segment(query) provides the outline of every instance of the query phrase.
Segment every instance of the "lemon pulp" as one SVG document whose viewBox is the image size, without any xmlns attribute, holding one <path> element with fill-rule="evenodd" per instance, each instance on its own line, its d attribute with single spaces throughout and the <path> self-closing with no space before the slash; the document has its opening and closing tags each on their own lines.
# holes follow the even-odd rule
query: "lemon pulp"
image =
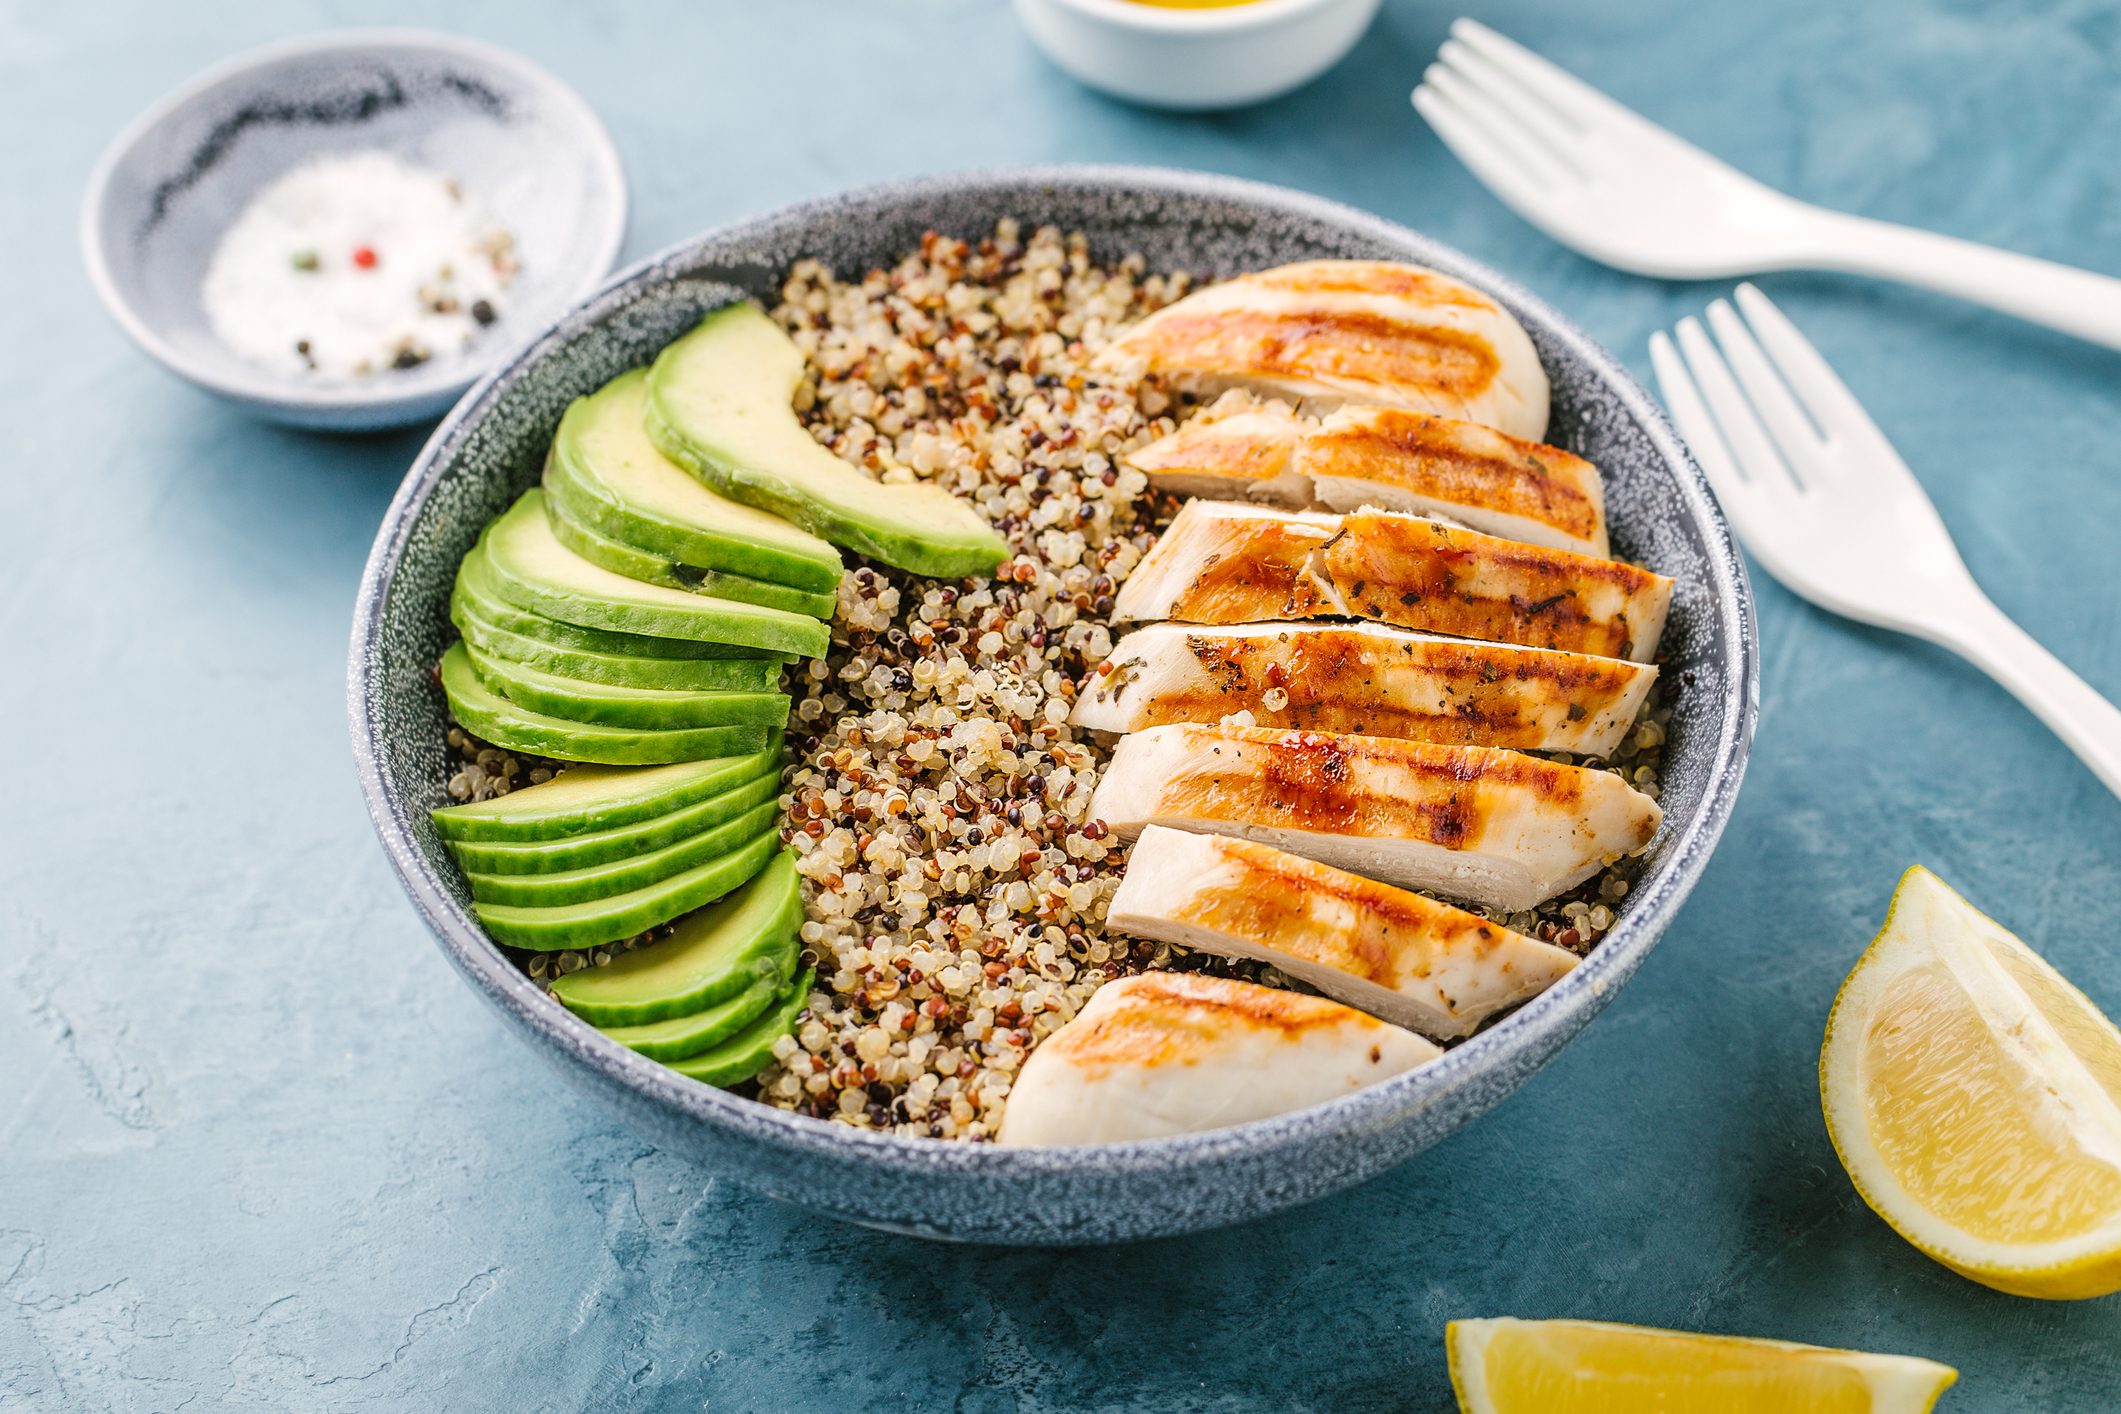
<svg viewBox="0 0 2121 1414">
<path fill-rule="evenodd" d="M 1447 1333 L 1452 1373 L 1462 1408 L 1473 1414 L 1643 1414 L 1647 1411 L 1713 1410 L 1723 1414 L 1779 1414 L 1800 1409 L 1809 1414 L 1919 1414 L 1957 1377 L 1949 1367 L 1910 1357 L 1871 1354 L 1769 1340 L 1679 1332 L 1598 1322 L 1498 1320 L 1452 1322 Z"/>
<path fill-rule="evenodd" d="M 1855 1370 L 1806 1364 L 1783 1351 L 1728 1337 L 1699 1336 L 1686 1340 L 1643 1338 L 1615 1340 L 1607 1333 L 1552 1326 L 1535 1332 L 1499 1337 L 1487 1353 L 1488 1388 L 1498 1411 L 1550 1411 L 1554 1414 L 1630 1414 L 1659 1405 L 1658 1390 L 1680 1383 L 1704 1403 L 1732 1414 L 1802 1408 L 1815 1414 L 1868 1414 L 1872 1404 L 1868 1384 Z"/>
<path fill-rule="evenodd" d="M 2121 1174 L 2106 1160 L 2089 1154 L 2073 1139 L 2040 1075 L 2018 1064 L 1989 1029 L 1967 996 L 1939 964 L 1910 969 L 1888 984 L 1867 1027 L 1863 1054 L 1865 1115 L 1872 1141 L 1914 1201 L 1952 1226 L 1982 1238 L 2013 1244 L 2051 1241 L 2090 1232 L 2121 1210 Z M 2104 1083 L 2110 1092 L 2121 1079 L 2121 1054 L 2114 1054 Z"/>
<path fill-rule="evenodd" d="M 1822 1099 L 1835 1149 L 1865 1200 L 1913 1245 L 1968 1277 L 2006 1292 L 2057 1299 L 2084 1298 L 2121 1290 L 2121 1031 L 2039 955 L 1919 866 L 1905 874 L 1884 926 L 1837 996 L 1821 1057 Z"/>
</svg>

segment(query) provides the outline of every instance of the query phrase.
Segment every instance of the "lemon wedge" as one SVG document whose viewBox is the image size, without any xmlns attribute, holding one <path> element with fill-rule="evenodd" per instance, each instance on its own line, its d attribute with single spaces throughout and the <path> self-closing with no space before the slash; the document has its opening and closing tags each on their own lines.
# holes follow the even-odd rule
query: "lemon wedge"
<svg viewBox="0 0 2121 1414">
<path fill-rule="evenodd" d="M 1956 1370 L 1924 1359 L 1849 1351 L 1779 1341 L 1698 1334 L 1592 1321 L 1497 1319 L 1451 1321 L 1446 1336 L 1451 1377 L 1464 1414 L 1639 1414 L 1650 1410 L 1728 1414 L 1924 1414 L 1956 1377 Z"/>
<path fill-rule="evenodd" d="M 1828 1023 L 1820 1066 L 1825 1120 L 1841 1161 L 1867 1203 L 1918 1249 L 1971 1279 L 2005 1292 L 2045 1298 L 2086 1298 L 2121 1290 L 2121 1032 L 2041 957 L 1919 865 L 1903 875 L 1883 928 L 1841 988 Z"/>
</svg>

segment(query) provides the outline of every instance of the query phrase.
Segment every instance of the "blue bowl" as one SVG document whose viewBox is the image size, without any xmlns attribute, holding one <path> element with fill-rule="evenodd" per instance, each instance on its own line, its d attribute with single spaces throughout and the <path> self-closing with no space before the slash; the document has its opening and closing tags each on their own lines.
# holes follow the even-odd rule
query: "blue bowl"
<svg viewBox="0 0 2121 1414">
<path fill-rule="evenodd" d="M 426 445 L 388 511 L 365 571 L 353 630 L 349 679 L 351 728 L 362 785 L 376 829 L 411 899 L 458 970 L 542 1056 L 655 1144 L 777 1198 L 867 1225 L 926 1237 L 1019 1244 L 1089 1244 L 1200 1230 L 1272 1213 L 1358 1183 L 1438 1142 L 1509 1095 L 1591 1020 L 1644 960 L 1700 875 L 1735 804 L 1757 708 L 1757 641 L 1745 570 L 1701 474 L 1643 388 L 1578 329 L 1526 292 L 1458 252 L 1370 215 L 1292 191 L 1221 177 L 1143 168 L 1065 167 L 930 178 L 807 203 L 690 240 L 625 272 L 471 391 Z M 871 1133 L 791 1114 L 693 1082 L 608 1040 L 552 1003 L 490 942 L 468 912 L 466 887 L 426 816 L 443 798 L 445 705 L 429 670 L 452 635 L 446 609 L 454 568 L 484 523 L 537 479 L 546 444 L 566 403 L 641 362 L 737 292 L 769 300 L 790 261 L 811 255 L 845 275 L 895 260 L 928 230 L 978 238 L 1005 216 L 1082 231 L 1105 257 L 1140 251 L 1151 267 L 1223 275 L 1308 257 L 1378 257 L 1419 262 L 1465 278 L 1504 302 L 1529 330 L 1553 382 L 1552 438 L 1602 467 L 1616 551 L 1676 577 L 1665 670 L 1678 683 L 1663 785 L 1664 825 L 1613 929 L 1582 966 L 1538 998 L 1435 1062 L 1328 1104 L 1243 1126 L 1165 1140 L 1065 1149 L 1010 1149 Z"/>
<path fill-rule="evenodd" d="M 618 253 L 628 219 L 625 177 L 608 134 L 580 97 L 551 74 L 510 53 L 457 37 L 405 29 L 332 33 L 253 51 L 206 71 L 148 111 L 116 139 L 91 174 L 81 217 L 82 258 L 99 297 L 127 335 L 173 372 L 270 420 L 319 429 L 359 430 L 403 425 L 435 419 L 527 336 L 542 329 L 602 284 Z M 221 234 L 253 196 L 301 160 L 320 153 L 379 148 L 454 175 L 515 235 L 522 262 L 503 320 L 466 351 L 356 382 L 320 383 L 254 366 L 223 344 L 208 323 L 199 291 Z"/>
</svg>

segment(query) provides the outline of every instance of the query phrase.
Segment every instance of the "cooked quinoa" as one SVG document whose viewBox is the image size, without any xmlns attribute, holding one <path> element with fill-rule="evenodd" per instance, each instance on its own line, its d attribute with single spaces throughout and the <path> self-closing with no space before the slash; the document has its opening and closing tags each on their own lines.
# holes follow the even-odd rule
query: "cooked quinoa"
<svg viewBox="0 0 2121 1414">
<path fill-rule="evenodd" d="M 886 480 L 932 480 L 976 505 L 1006 537 L 1011 554 L 991 579 L 939 582 L 859 565 L 842 581 L 829 656 L 792 666 L 785 832 L 805 881 L 804 953 L 818 971 L 808 1010 L 754 1087 L 760 1101 L 823 1118 L 898 1133 L 981 1140 L 998 1131 L 1011 1082 L 1026 1056 L 1111 977 L 1152 967 L 1198 969 L 1297 987 L 1276 971 L 1104 932 L 1105 911 L 1124 869 L 1125 849 L 1088 807 L 1108 750 L 1067 723 L 1079 683 L 1110 654 L 1113 595 L 1177 508 L 1118 462 L 1121 453 L 1173 430 L 1186 409 L 1159 391 L 1087 374 L 1086 361 L 1123 327 L 1189 291 L 1187 276 L 1149 274 L 1138 256 L 1099 266 L 1082 237 L 1003 224 L 977 245 L 931 235 L 899 265 L 846 282 L 812 260 L 790 270 L 773 313 L 811 362 L 796 405 L 821 442 Z M 1641 865 L 1631 856 L 1535 911 L 1488 917 L 1582 953 L 1609 929 Z M 501 754 L 452 726 L 450 744 L 464 763 L 449 785 L 454 799 L 478 798 L 536 780 L 559 764 Z M 1669 709 L 1658 694 L 1607 767 L 1656 797 Z M 534 979 L 581 969 L 666 931 L 606 949 L 524 956 Z"/>
</svg>

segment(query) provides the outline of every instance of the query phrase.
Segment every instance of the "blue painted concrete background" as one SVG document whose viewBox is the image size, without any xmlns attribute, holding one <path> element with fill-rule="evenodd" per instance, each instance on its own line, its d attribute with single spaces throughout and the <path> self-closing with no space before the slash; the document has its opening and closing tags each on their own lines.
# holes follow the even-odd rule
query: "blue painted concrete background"
<svg viewBox="0 0 2121 1414">
<path fill-rule="evenodd" d="M 1599 1316 L 1924 1354 L 1962 1368 L 1946 1410 L 2110 1409 L 2121 1401 L 2121 1299 L 2053 1306 L 1988 1293 L 1914 1253 L 1861 1205 L 1832 1157 L 1813 1071 L 1825 1012 L 1906 863 L 1928 862 L 2121 1013 L 2121 806 L 1987 680 L 1939 652 L 1828 619 L 1761 581 L 1765 714 L 1749 782 L 1722 851 L 1657 956 L 1594 1027 L 1503 1109 L 1415 1163 L 1334 1201 L 1232 1233 L 1065 1255 L 943 1249 L 812 1219 L 662 1158 L 576 1099 L 454 979 L 390 879 L 356 797 L 340 694 L 351 597 L 372 530 L 419 436 L 331 441 L 264 428 L 173 381 L 128 346 L 91 300 L 75 250 L 76 202 L 96 152 L 147 101 L 234 49 L 341 24 L 427 23 L 511 44 L 574 81 L 611 124 L 637 191 L 630 256 L 714 223 L 858 182 L 960 166 L 1077 159 L 1164 162 L 1284 182 L 1370 208 L 1476 252 L 1567 310 L 1641 372 L 1647 335 L 1722 292 L 1608 274 L 1548 243 L 1487 198 L 1413 117 L 1405 95 L 1454 10 L 1395 0 L 1355 58 L 1289 101 L 1231 117 L 1164 117 L 1106 103 L 1046 68 L 998 0 L 807 0 L 561 5 L 529 0 L 0 4 L 0 726 L 11 749 L 0 772 L 0 1409 L 1443 1409 L 1449 1402 L 1440 1330 L 1455 1315 Z M 1763 177 L 1813 199 L 2121 272 L 2121 5 L 2087 0 L 1810 0 L 1766 6 L 1512 2 L 1479 13 Z M 1847 376 L 1923 477 L 1993 597 L 2109 694 L 2120 695 L 2121 358 L 1935 298 L 1853 281 L 1782 276 L 1764 283 Z"/>
</svg>

